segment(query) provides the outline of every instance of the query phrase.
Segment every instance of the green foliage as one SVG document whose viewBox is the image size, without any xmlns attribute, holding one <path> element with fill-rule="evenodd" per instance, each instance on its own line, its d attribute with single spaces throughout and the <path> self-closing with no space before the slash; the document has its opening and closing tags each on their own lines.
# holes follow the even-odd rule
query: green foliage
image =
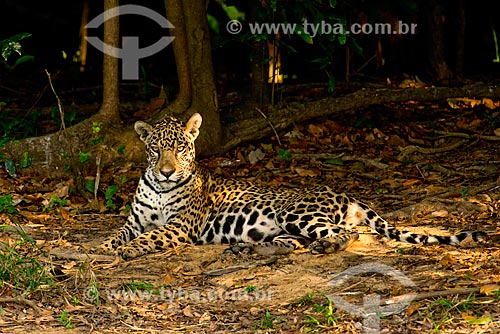
<svg viewBox="0 0 500 334">
<path fill-rule="evenodd" d="M 120 145 L 117 150 L 117 152 L 119 155 L 123 155 L 124 154 L 125 146 L 126 145 Z"/>
<path fill-rule="evenodd" d="M 12 194 L 5 194 L 0 197 L 0 213 L 7 213 L 12 214 L 17 212 L 13 204 Z"/>
<path fill-rule="evenodd" d="M 0 241 L 0 296 L 5 292 L 1 291 L 5 289 L 10 289 L 13 294 L 17 292 L 24 295 L 37 290 L 41 285 L 53 285 L 54 283 L 51 277 L 43 265 L 37 259 L 40 253 L 35 241 L 28 236 L 21 226 L 14 227 L 7 225 L 0 225 L 0 232 L 10 235 L 12 239 L 16 240 L 13 244 Z"/>
<path fill-rule="evenodd" d="M 0 110 L 0 137 L 0 147 L 5 145 L 13 139 L 21 139 L 38 135 L 40 130 L 40 120 L 43 116 L 42 112 L 39 108 L 26 114 L 13 113 L 6 110 Z M 4 107 L 6 104 L 4 101 L 3 103 Z"/>
<path fill-rule="evenodd" d="M 99 133 L 101 129 L 100 127 L 100 123 L 96 121 L 95 120 L 92 124 L 92 132 L 95 134 Z"/>
<path fill-rule="evenodd" d="M 52 196 L 50 201 L 51 205 L 51 206 L 55 206 L 62 207 L 66 206 L 68 202 L 68 200 L 64 200 L 60 198 L 59 197 L 54 195 L 55 196 Z"/>
<path fill-rule="evenodd" d="M 279 151 L 278 149 L 277 155 L 283 160 L 287 160 L 291 158 L 292 156 L 290 152 L 288 150 L 284 149 L 280 149 Z"/>
<path fill-rule="evenodd" d="M 30 166 L 31 166 L 33 159 L 34 158 L 30 156 L 29 157 L 28 152 L 23 152 L 21 159 L 19 162 L 19 165 L 21 169 L 26 168 Z"/>
<path fill-rule="evenodd" d="M 31 36 L 31 33 L 21 33 L 2 40 L 0 40 L 0 50 L 2 58 L 0 58 L 0 63 L 3 64 L 6 69 L 12 70 L 19 65 L 28 61 L 32 61 L 35 57 L 28 55 L 22 55 L 22 47 L 20 41 Z M 17 53 L 19 57 L 16 60 L 13 65 L 9 65 L 8 60 L 13 53 Z"/>
<path fill-rule="evenodd" d="M 5 159 L 4 163 L 5 167 L 5 168 L 7 172 L 11 177 L 15 177 L 16 175 L 16 166 L 14 160 L 10 159 Z"/>
<path fill-rule="evenodd" d="M 333 315 L 334 311 L 333 304 L 332 300 L 327 296 L 327 305 L 319 304 L 314 305 L 316 315 L 307 315 L 308 317 L 307 323 L 318 327 L 323 328 L 330 327 L 335 325 L 338 318 Z"/>
<path fill-rule="evenodd" d="M 89 152 L 79 152 L 79 164 L 82 165 L 88 163 L 89 159 L 91 155 L 91 153 Z"/>
<path fill-rule="evenodd" d="M 258 327 L 261 329 L 271 329 L 274 327 L 273 320 L 273 319 L 269 310 L 265 310 L 265 312 L 262 320 L 258 323 Z"/>
<path fill-rule="evenodd" d="M 66 200 L 62 199 L 57 196 L 53 195 L 55 196 L 52 196 L 48 205 L 43 208 L 44 213 L 45 212 L 51 209 L 58 207 L 63 207 L 67 205 L 68 204 L 68 200 Z"/>
<path fill-rule="evenodd" d="M 249 286 L 245 287 L 245 292 L 247 293 L 251 293 L 257 291 L 257 288 L 256 287 L 252 285 L 247 285 Z"/>
<path fill-rule="evenodd" d="M 111 209 L 115 210 L 116 208 L 116 206 L 112 199 L 115 194 L 117 193 L 118 187 L 117 185 L 111 185 L 107 187 L 105 192 L 106 206 Z"/>
<path fill-rule="evenodd" d="M 93 194 L 95 191 L 95 180 L 93 179 L 89 179 L 91 180 L 85 180 L 84 182 L 84 186 L 87 191 Z"/>
<path fill-rule="evenodd" d="M 69 312 L 65 311 L 63 311 L 60 316 L 59 319 L 60 324 L 66 328 L 67 329 L 71 329 L 73 326 L 71 322 L 73 317 Z"/>
<path fill-rule="evenodd" d="M 58 106 L 52 106 L 50 110 L 50 115 L 52 120 L 60 127 L 62 126 L 61 118 Z M 76 118 L 76 109 L 72 108 L 70 112 L 68 113 L 64 112 L 64 123 L 67 127 L 73 124 Z"/>
</svg>

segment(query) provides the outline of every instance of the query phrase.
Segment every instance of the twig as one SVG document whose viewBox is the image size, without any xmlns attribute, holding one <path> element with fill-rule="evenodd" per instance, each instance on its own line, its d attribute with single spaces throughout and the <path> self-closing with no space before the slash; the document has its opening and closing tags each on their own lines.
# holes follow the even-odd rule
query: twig
<svg viewBox="0 0 500 334">
<path fill-rule="evenodd" d="M 359 161 L 365 164 L 365 165 L 369 165 L 381 169 L 385 169 L 389 166 L 386 164 L 372 159 L 360 157 L 349 156 L 341 154 L 320 153 L 316 154 L 304 154 L 294 153 L 292 157 L 299 159 L 309 159 L 313 158 L 318 159 L 339 159 L 343 161 Z"/>
<path fill-rule="evenodd" d="M 500 141 L 500 137 L 496 136 L 489 136 L 473 134 L 471 135 L 464 133 L 455 132 L 435 131 L 436 133 L 442 135 L 439 137 L 455 137 L 469 139 L 481 139 L 489 141 Z"/>
<path fill-rule="evenodd" d="M 463 288 L 447 290 L 439 291 L 434 291 L 419 293 L 411 293 L 398 296 L 382 302 L 387 305 L 396 303 L 403 300 L 410 300 L 414 301 L 438 297 L 453 295 L 460 295 L 469 294 L 473 293 L 480 292 L 480 287 L 475 287 L 473 288 Z"/>
<path fill-rule="evenodd" d="M 281 142 L 278 134 L 274 126 L 273 125 L 264 113 L 258 108 L 256 108 L 256 109 L 268 123 L 272 129 L 277 139 L 279 145 L 281 146 Z"/>
<path fill-rule="evenodd" d="M 461 146 L 467 142 L 467 140 L 463 140 L 452 144 L 448 146 L 435 148 L 426 148 L 418 146 L 412 145 L 411 145 L 404 147 L 400 147 L 401 152 L 398 156 L 398 160 L 400 161 L 404 160 L 407 156 L 415 152 L 417 152 L 425 154 L 430 154 L 441 153 L 454 150 L 455 149 Z"/>
<path fill-rule="evenodd" d="M 38 308 L 34 302 L 23 297 L 0 297 L 0 303 L 13 303 L 24 304 L 30 307 L 38 313 L 40 312 L 40 308 Z"/>
<path fill-rule="evenodd" d="M 101 160 L 102 150 L 99 150 L 96 157 L 96 168 L 97 168 L 95 181 L 94 184 L 94 198 L 97 202 L 97 195 L 100 182 L 100 178 Z"/>
<path fill-rule="evenodd" d="M 111 262 L 115 260 L 116 256 L 103 255 L 97 254 L 88 254 L 78 253 L 58 252 L 53 251 L 49 253 L 51 255 L 58 258 L 79 261 L 94 260 L 100 262 Z"/>
<path fill-rule="evenodd" d="M 62 129 L 65 130 L 66 130 L 65 122 L 64 117 L 64 112 L 61 100 L 60 99 L 54 88 L 52 83 L 51 76 L 47 69 L 45 69 L 46 74 L 48 78 L 49 84 L 53 93 L 54 94 L 57 101 L 59 113 L 60 113 L 61 123 Z"/>
</svg>

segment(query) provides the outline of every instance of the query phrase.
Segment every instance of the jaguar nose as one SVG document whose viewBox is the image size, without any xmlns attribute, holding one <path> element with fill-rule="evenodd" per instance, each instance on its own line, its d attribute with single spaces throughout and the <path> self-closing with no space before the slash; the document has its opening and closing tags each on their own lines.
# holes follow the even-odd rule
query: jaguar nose
<svg viewBox="0 0 500 334">
<path fill-rule="evenodd" d="M 167 180 L 174 172 L 173 170 L 169 170 L 163 169 L 161 170 L 160 171 L 161 175 L 163 175 Z"/>
</svg>

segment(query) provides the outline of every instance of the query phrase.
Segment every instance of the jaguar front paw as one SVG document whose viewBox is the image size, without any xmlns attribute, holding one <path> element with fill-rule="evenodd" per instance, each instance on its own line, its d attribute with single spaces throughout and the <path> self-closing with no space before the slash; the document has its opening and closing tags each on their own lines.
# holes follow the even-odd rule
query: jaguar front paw
<svg viewBox="0 0 500 334">
<path fill-rule="evenodd" d="M 132 246 L 120 246 L 116 251 L 124 260 L 128 260 L 136 258 L 147 253 L 143 250 L 136 248 Z"/>
</svg>

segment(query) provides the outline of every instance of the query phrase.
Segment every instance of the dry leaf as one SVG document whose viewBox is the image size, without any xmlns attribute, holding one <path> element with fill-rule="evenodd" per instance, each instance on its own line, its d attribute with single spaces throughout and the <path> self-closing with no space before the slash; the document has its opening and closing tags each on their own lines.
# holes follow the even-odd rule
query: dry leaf
<svg viewBox="0 0 500 334">
<path fill-rule="evenodd" d="M 443 256 L 439 262 L 442 266 L 448 266 L 457 262 L 457 260 L 450 254 L 446 254 L 444 257 Z"/>
<path fill-rule="evenodd" d="M 496 292 L 500 290 L 500 286 L 497 284 L 488 284 L 480 287 L 480 293 L 482 293 L 486 295 L 492 295 Z"/>
<path fill-rule="evenodd" d="M 434 217 L 442 217 L 440 218 L 446 217 L 450 214 L 449 213 L 447 210 L 443 209 L 444 210 L 438 210 L 431 213 L 431 216 Z"/>
<path fill-rule="evenodd" d="M 300 167 L 295 167 L 295 169 L 294 169 L 296 173 L 303 177 L 307 176 L 311 177 L 315 177 L 321 175 L 321 173 L 319 170 L 313 169 L 308 169 Z"/>
<path fill-rule="evenodd" d="M 322 137 L 324 132 L 322 128 L 319 126 L 313 125 L 315 124 L 310 124 L 307 129 L 307 132 L 311 134 L 312 136 L 317 137 Z"/>
<path fill-rule="evenodd" d="M 499 137 L 500 137 L 500 128 L 498 128 L 494 130 L 494 134 Z"/>
<path fill-rule="evenodd" d="M 405 316 L 408 317 L 410 316 L 422 306 L 422 304 L 417 302 L 416 303 L 412 303 L 405 311 Z"/>
<path fill-rule="evenodd" d="M 405 187 L 410 187 L 416 184 L 421 183 L 421 180 L 419 179 L 408 179 L 406 180 L 401 184 Z"/>
<path fill-rule="evenodd" d="M 261 149 L 257 149 L 252 151 L 248 154 L 248 161 L 253 165 L 264 158 L 265 157 L 265 153 L 263 153 Z"/>
<path fill-rule="evenodd" d="M 192 309 L 189 305 L 183 309 L 183 312 L 184 316 L 189 317 L 193 317 Z"/>
</svg>

